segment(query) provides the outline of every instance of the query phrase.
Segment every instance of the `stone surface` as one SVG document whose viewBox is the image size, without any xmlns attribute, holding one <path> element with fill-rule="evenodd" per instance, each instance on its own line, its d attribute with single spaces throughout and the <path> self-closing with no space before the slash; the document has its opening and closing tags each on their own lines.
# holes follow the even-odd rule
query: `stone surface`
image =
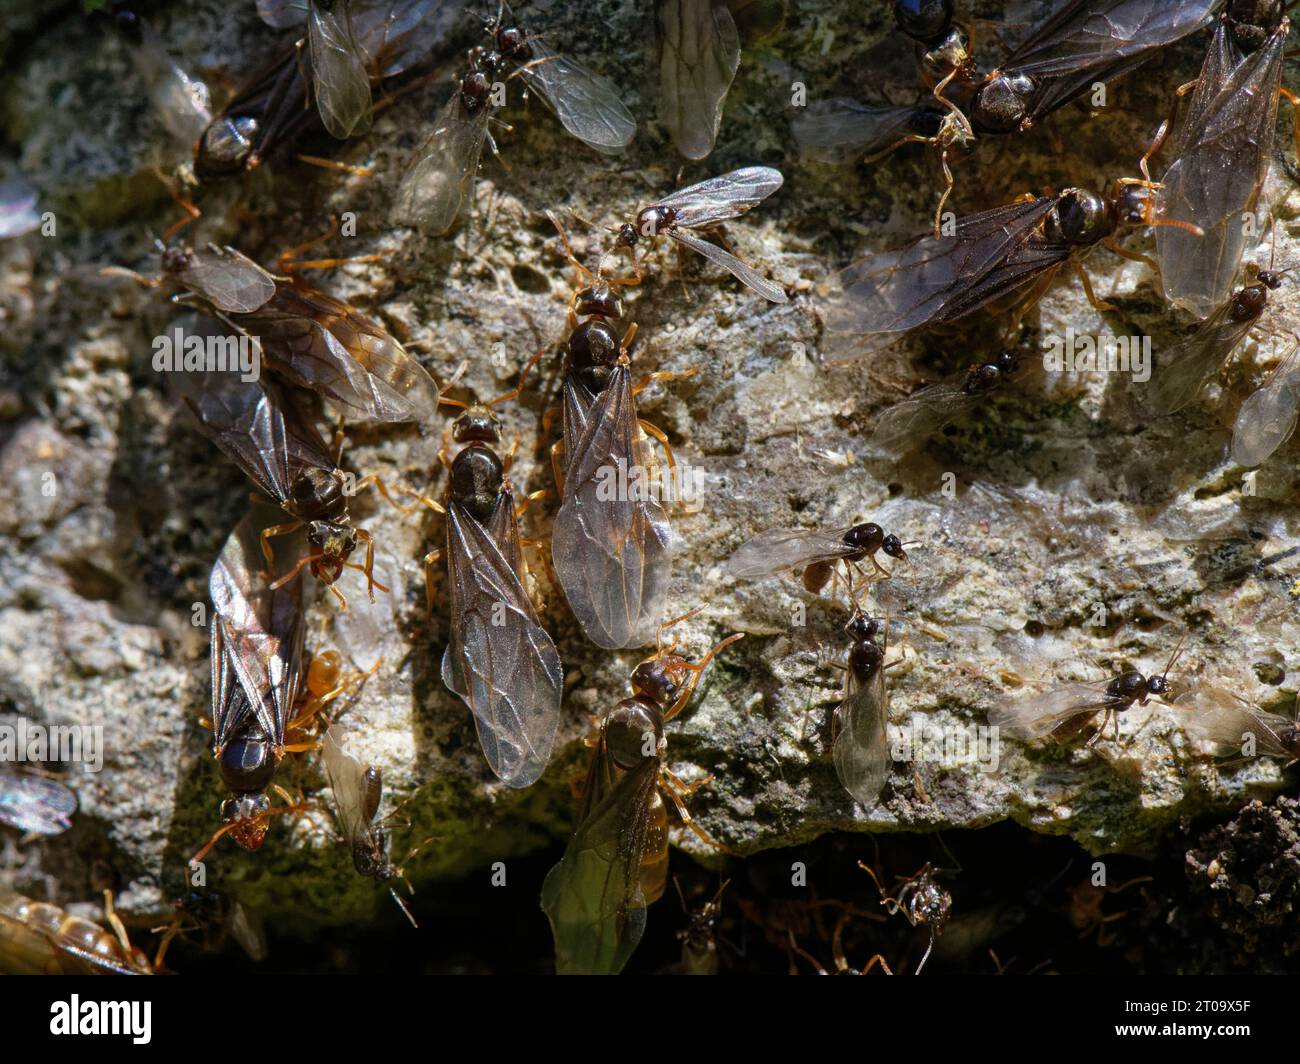
<svg viewBox="0 0 1300 1064">
<path fill-rule="evenodd" d="M 986 350 L 973 329 L 912 342 L 866 364 L 819 363 L 821 294 L 839 264 L 924 230 L 940 189 L 937 164 L 919 148 L 872 166 L 833 168 L 798 160 L 788 131 L 792 84 L 826 95 L 911 97 L 914 69 L 878 12 L 821 2 L 800 4 L 775 44 L 746 51 L 713 157 L 682 172 L 685 182 L 755 162 L 781 167 L 787 185 L 726 234 L 733 246 L 789 287 L 789 305 L 768 306 L 716 269 L 661 245 L 629 300 L 638 369 L 697 374 L 650 387 L 640 404 L 708 487 L 699 510 L 674 519 L 681 543 L 670 612 L 707 608 L 681 628 L 693 654 L 734 630 L 747 635 L 714 663 L 695 702 L 669 730 L 670 767 L 687 782 L 715 776 L 690 802 L 703 829 L 740 853 L 803 842 L 829 830 L 925 832 L 1014 820 L 1033 831 L 1074 836 L 1090 852 L 1145 852 L 1192 815 L 1231 810 L 1282 785 L 1281 765 L 1219 766 L 1185 736 L 1174 708 L 1127 713 L 1121 746 L 1003 748 L 998 772 L 936 764 L 896 765 L 882 803 L 864 811 L 836 783 L 826 725 L 842 680 L 822 659 L 843 652 L 843 607 L 807 596 L 792 580 L 737 585 L 717 565 L 753 532 L 772 527 L 832 528 L 872 519 L 917 545 L 872 608 L 890 615 L 892 719 L 957 730 L 977 723 L 1022 680 L 1098 678 L 1128 666 L 1159 671 L 1184 631 L 1189 638 L 1174 679 L 1232 685 L 1277 711 L 1295 699 L 1297 659 L 1294 445 L 1274 457 L 1247 498 L 1225 452 L 1232 415 L 1297 323 L 1284 290 L 1230 371 L 1222 397 L 1160 422 L 1132 415 L 1115 380 L 1031 372 L 899 467 L 881 469 L 860 458 L 875 416 L 919 381 L 958 371 Z M 185 160 L 149 113 L 128 49 L 103 23 L 63 9 L 50 13 L 9 61 L 0 99 L 12 155 L 59 221 L 57 237 L 30 236 L 0 245 L 0 720 L 103 725 L 107 759 L 100 775 L 72 774 L 82 808 L 69 835 L 24 853 L 20 885 L 51 875 L 80 898 L 98 860 L 113 868 L 128 915 L 161 913 L 181 887 L 184 861 L 214 830 L 220 791 L 199 721 L 208 701 L 207 631 L 190 623 L 215 556 L 246 505 L 248 485 L 190 426 L 150 364 L 150 343 L 176 313 L 154 293 L 97 273 L 111 264 L 154 273 L 152 243 L 178 213 L 151 167 Z M 618 82 L 642 126 L 627 155 L 603 158 L 570 140 L 537 101 L 511 109 L 498 160 L 485 159 L 472 222 L 451 240 L 424 239 L 385 221 L 398 176 L 449 90 L 458 55 L 475 40 L 471 19 L 442 47 L 443 72 L 382 111 L 370 136 L 335 152 L 371 177 L 287 165 L 205 195 L 198 233 L 264 261 L 325 231 L 333 214 L 355 211 L 358 236 L 329 242 L 330 253 L 384 257 L 319 275 L 320 285 L 379 317 L 443 381 L 465 363 L 456 396 L 503 393 L 532 351 L 561 339 L 572 278 L 545 210 L 559 212 L 584 257 L 639 205 L 673 187 L 679 164 L 654 116 L 652 36 L 646 5 L 602 0 L 582 26 L 565 4 L 535 4 L 536 24 Z M 441 608 L 426 617 L 421 560 L 442 527 L 362 498 L 355 511 L 377 538 L 392 594 L 381 605 L 378 643 L 319 594 L 310 612 L 309 645 L 355 647 L 359 664 L 384 663 L 341 719 L 350 750 L 382 767 L 392 805 L 403 803 L 396 849 L 433 837 L 407 869 L 417 885 L 486 870 L 567 836 L 590 716 L 623 696 L 638 653 L 601 653 L 581 639 L 557 590 L 538 584 L 570 680 L 558 750 L 544 781 L 522 794 L 492 783 L 464 705 L 443 689 L 437 671 L 447 630 Z M 954 208 L 973 211 L 1046 186 L 1101 185 L 1132 172 L 1175 87 L 1195 75 L 1201 44 L 1189 41 L 1113 88 L 1106 112 L 1071 109 L 1020 140 L 985 143 L 959 166 Z M 322 812 L 292 825 L 277 822 L 261 854 L 214 851 L 209 875 L 290 928 L 353 922 L 382 903 L 382 892 L 353 873 Z M 1119 309 L 1102 320 L 1066 275 L 1026 319 L 1025 354 L 1065 331 L 1150 334 L 1158 349 L 1190 327 L 1166 311 L 1149 270 L 1098 249 L 1086 266 Z M 158 11 L 155 25 L 175 56 L 222 91 L 258 65 L 271 42 L 251 6 L 198 1 Z M 414 429 L 352 429 L 345 462 L 356 471 L 439 492 L 443 411 Z M 559 359 L 548 355 L 504 419 L 521 440 L 511 477 L 522 492 L 550 486 L 544 411 L 555 402 Z M 1278 265 L 1294 263 L 1295 194 L 1284 175 L 1273 183 Z M 295 765 L 284 781 L 311 794 L 324 784 L 313 760 Z M 528 535 L 548 535 L 553 499 L 528 512 Z M 343 585 L 358 612 L 365 597 L 350 576 Z"/>
</svg>

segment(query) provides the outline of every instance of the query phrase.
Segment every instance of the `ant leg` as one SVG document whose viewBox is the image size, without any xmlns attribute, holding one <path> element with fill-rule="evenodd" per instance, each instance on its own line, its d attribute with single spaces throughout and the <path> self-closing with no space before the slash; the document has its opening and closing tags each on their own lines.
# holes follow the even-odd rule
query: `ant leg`
<svg viewBox="0 0 1300 1064">
<path fill-rule="evenodd" d="M 683 667 L 692 673 L 690 679 L 672 705 L 664 712 L 663 717 L 665 722 L 676 716 L 685 706 L 693 694 L 704 671 L 716 655 L 727 646 L 743 638 L 743 633 L 735 633 L 713 646 L 698 663 L 682 662 Z"/>
<path fill-rule="evenodd" d="M 260 533 L 260 539 L 264 556 L 267 562 L 267 578 L 269 579 L 274 567 L 274 556 L 269 541 L 272 537 L 293 532 L 302 527 L 303 523 L 300 519 L 289 523 L 267 527 Z M 295 568 L 294 573 L 301 567 L 301 563 Z"/>
<path fill-rule="evenodd" d="M 114 909 L 111 889 L 104 889 L 105 918 L 122 946 L 125 956 L 130 957 L 132 953 L 132 948 L 124 925 Z"/>
<path fill-rule="evenodd" d="M 1160 268 L 1157 262 L 1149 256 L 1127 249 L 1120 245 L 1112 238 L 1107 238 L 1102 242 L 1110 251 L 1119 256 L 1128 260 L 1143 263 L 1153 270 L 1158 276 L 1160 272 Z"/>
<path fill-rule="evenodd" d="M 394 503 L 397 508 L 405 513 L 414 512 L 420 504 L 439 514 L 445 514 L 446 510 L 442 505 L 433 500 L 410 489 L 400 488 L 395 489 L 400 493 L 408 495 L 417 500 L 417 504 L 409 507 L 402 507 Z"/>
<path fill-rule="evenodd" d="M 522 369 L 516 386 L 509 391 L 485 404 L 489 409 L 502 403 L 516 399 L 522 394 L 524 385 L 529 374 L 549 348 L 549 345 L 544 345 L 535 352 Z"/>
<path fill-rule="evenodd" d="M 1089 276 L 1080 264 L 1076 262 L 1074 268 L 1080 280 L 1089 303 L 1100 313 L 1112 312 L 1118 309 L 1112 304 L 1098 299 L 1092 287 Z"/>
<path fill-rule="evenodd" d="M 666 456 L 670 477 L 675 483 L 677 467 L 674 454 L 666 433 L 648 421 L 638 418 L 638 425 L 645 434 L 655 439 L 663 446 Z"/>
<path fill-rule="evenodd" d="M 559 461 L 559 454 L 563 448 L 563 441 L 561 440 L 553 444 L 550 450 L 551 463 L 553 474 L 557 487 L 557 492 L 562 495 L 563 493 L 564 477 L 561 471 Z"/>
<path fill-rule="evenodd" d="M 736 855 L 736 852 L 712 837 L 694 821 L 671 780 L 671 773 L 667 779 L 661 779 L 664 793 L 669 797 L 684 825 L 703 842 L 712 848 L 729 855 Z"/>
<path fill-rule="evenodd" d="M 861 974 L 865 975 L 869 973 L 873 966 L 877 964 L 882 968 L 886 975 L 892 976 L 894 975 L 883 955 L 877 953 L 871 958 L 863 969 Z"/>
<path fill-rule="evenodd" d="M 699 371 L 699 367 L 693 367 L 689 370 L 681 372 L 668 372 L 664 371 L 647 374 L 632 388 L 632 395 L 638 395 L 654 381 L 687 379 L 696 375 Z"/>
<path fill-rule="evenodd" d="M 433 567 L 441 558 L 445 552 L 443 548 L 439 548 L 426 554 L 423 564 L 425 569 L 426 587 L 426 598 L 428 610 L 431 616 L 433 611 Z"/>
<path fill-rule="evenodd" d="M 318 553 L 305 556 L 301 559 L 285 574 L 267 586 L 271 590 L 276 590 L 292 581 L 304 567 L 323 559 L 323 554 Z"/>
<path fill-rule="evenodd" d="M 386 593 L 390 590 L 373 579 L 374 551 L 374 539 L 368 531 L 358 528 L 355 535 L 366 543 L 366 560 L 362 569 L 367 579 L 367 590 L 369 598 L 372 603 L 375 601 L 374 588 L 378 588 Z"/>
<path fill-rule="evenodd" d="M 302 163 L 337 172 L 343 172 L 358 176 L 372 176 L 375 172 L 373 167 L 367 166 L 356 166 L 318 156 L 300 153 L 296 155 L 296 159 Z"/>
<path fill-rule="evenodd" d="M 942 218 L 943 210 L 952 193 L 954 186 L 954 178 L 948 163 L 948 151 L 946 147 L 940 151 L 940 161 L 945 180 L 945 189 L 935 210 L 934 223 L 934 238 L 937 240 L 942 238 Z"/>
<path fill-rule="evenodd" d="M 402 513 L 409 513 L 415 510 L 415 506 L 403 507 L 393 498 L 385 481 L 378 474 L 369 474 L 356 482 L 351 494 L 355 496 L 367 488 L 374 487 L 387 502 Z M 393 487 L 394 491 L 411 495 L 415 498 L 425 501 L 423 497 L 400 487 Z M 438 509 L 437 504 L 432 504 L 434 508 Z"/>
<path fill-rule="evenodd" d="M 540 489 L 523 497 L 522 501 L 517 507 L 515 513 L 516 518 L 520 517 L 524 514 L 531 503 L 550 496 L 553 494 L 550 489 Z"/>
</svg>

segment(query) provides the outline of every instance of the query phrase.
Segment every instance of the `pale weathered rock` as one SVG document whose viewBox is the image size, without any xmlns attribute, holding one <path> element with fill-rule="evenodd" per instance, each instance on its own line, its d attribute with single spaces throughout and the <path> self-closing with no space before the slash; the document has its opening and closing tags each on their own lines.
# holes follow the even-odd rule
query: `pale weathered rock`
<svg viewBox="0 0 1300 1064">
<path fill-rule="evenodd" d="M 783 168 L 785 189 L 726 235 L 792 291 L 791 304 L 771 307 L 699 260 L 659 246 L 629 300 L 638 369 L 699 373 L 650 388 L 640 402 L 707 487 L 699 509 L 675 519 L 681 543 L 671 614 L 708 604 L 681 632 L 695 655 L 732 630 L 747 633 L 714 664 L 695 703 L 669 730 L 671 769 L 688 782 L 714 774 L 690 805 L 705 830 L 739 852 L 800 843 L 830 830 L 929 831 L 1015 820 L 1033 831 L 1071 835 L 1090 851 L 1143 851 L 1182 820 L 1278 788 L 1283 770 L 1270 762 L 1220 769 L 1184 735 L 1176 709 L 1135 710 L 1123 718 L 1126 747 L 1002 748 L 998 769 L 896 764 L 882 803 L 864 811 L 839 786 L 828 756 L 826 724 L 841 678 L 818 657 L 844 648 L 842 607 L 807 597 L 793 581 L 735 585 L 716 567 L 747 537 L 766 527 L 836 527 L 872 519 L 918 545 L 878 601 L 904 665 L 890 671 L 894 723 L 965 730 L 1012 690 L 1013 677 L 1097 678 L 1127 666 L 1159 671 L 1184 630 L 1189 644 L 1172 677 L 1236 686 L 1277 710 L 1296 690 L 1294 446 L 1274 457 L 1247 497 L 1225 453 L 1230 415 L 1276 355 L 1252 341 L 1229 372 L 1224 397 L 1158 423 L 1126 414 L 1118 381 L 1031 373 L 898 469 L 879 469 L 860 459 L 874 417 L 916 380 L 958 371 L 979 353 L 973 330 L 913 343 L 869 364 L 819 365 L 819 295 L 839 264 L 923 230 L 939 192 L 936 164 L 919 148 L 872 167 L 834 169 L 797 160 L 788 131 L 792 82 L 804 82 L 810 96 L 904 94 L 914 73 L 878 6 L 847 21 L 841 4 L 802 4 L 772 47 L 745 52 L 714 155 L 684 180 L 758 162 Z M 28 236 L 0 247 L 3 364 L 0 453 L 0 719 L 103 726 L 105 771 L 71 776 L 82 805 L 74 831 L 31 856 L 22 881 L 53 873 L 87 897 L 90 854 L 112 863 L 130 915 L 159 913 L 182 887 L 184 861 L 214 830 L 220 791 L 198 720 L 208 702 L 206 630 L 190 623 L 214 557 L 246 505 L 247 483 L 193 429 L 150 364 L 151 340 L 174 314 L 154 293 L 96 276 L 108 264 L 155 271 L 152 241 L 177 214 L 149 167 L 186 158 L 147 114 L 128 51 L 104 22 L 66 13 L 10 58 L 4 105 L 18 162 L 59 220 L 57 237 Z M 329 242 L 329 253 L 385 255 L 320 277 L 321 286 L 376 314 L 444 381 L 465 362 L 459 388 L 484 398 L 506 391 L 531 352 L 562 337 L 571 276 L 545 209 L 558 211 L 582 253 L 591 256 L 638 205 L 672 187 L 679 162 L 656 125 L 648 6 L 609 0 L 585 37 L 565 4 L 540 4 L 536 22 L 619 83 L 643 127 L 626 156 L 604 158 L 571 141 L 537 102 L 509 112 L 515 133 L 499 133 L 504 163 L 485 161 L 472 224 L 450 240 L 424 240 L 385 221 L 398 176 L 448 92 L 459 49 L 475 41 L 470 19 L 444 49 L 445 76 L 398 99 L 366 138 L 335 153 L 376 171 L 367 177 L 296 167 L 263 171 L 203 198 L 202 239 L 234 243 L 261 262 L 326 230 L 333 214 L 355 212 L 357 237 Z M 583 769 L 589 716 L 623 696 L 637 653 L 599 653 L 581 638 L 557 590 L 538 585 L 572 686 L 553 763 L 542 783 L 520 794 L 491 781 L 466 710 L 437 676 L 446 632 L 442 609 L 426 618 L 421 560 L 442 528 L 363 496 L 355 510 L 377 538 L 392 595 L 379 606 L 387 634 L 350 631 L 327 595 L 315 596 L 308 645 L 354 647 L 358 664 L 384 663 L 341 719 L 350 751 L 383 767 L 392 805 L 405 801 L 396 849 L 434 837 L 408 869 L 415 883 L 480 872 L 566 836 L 574 813 L 568 781 Z M 1111 108 L 1093 117 L 1075 108 L 1018 141 L 987 142 L 959 166 L 955 208 L 975 211 L 1043 186 L 1090 185 L 1131 173 L 1175 86 L 1195 75 L 1199 44 L 1191 41 L 1111 89 Z M 382 892 L 357 876 L 319 814 L 308 824 L 275 823 L 263 852 L 249 856 L 224 843 L 209 859 L 209 880 L 300 927 L 353 921 L 382 903 Z M 1063 331 L 1149 333 L 1158 349 L 1188 328 L 1165 311 L 1150 273 L 1101 249 L 1087 262 L 1095 284 L 1121 308 L 1102 321 L 1065 276 L 1026 321 L 1025 358 Z M 206 74 L 221 66 L 234 81 L 258 65 L 271 40 L 248 6 L 198 2 L 161 13 L 157 27 L 177 59 Z M 416 428 L 353 430 L 346 465 L 439 493 L 443 411 Z M 503 418 L 522 439 L 511 476 L 521 493 L 550 486 L 544 411 L 555 401 L 559 359 L 548 355 Z M 1295 261 L 1293 187 L 1282 175 L 1276 261 Z M 1284 288 L 1260 331 L 1284 336 L 1296 323 Z M 284 781 L 312 792 L 324 785 L 311 759 Z M 545 538 L 554 500 L 534 504 L 525 527 Z M 365 597 L 352 573 L 342 584 L 357 610 Z M 1018 505 L 975 485 L 1021 491 Z"/>
</svg>

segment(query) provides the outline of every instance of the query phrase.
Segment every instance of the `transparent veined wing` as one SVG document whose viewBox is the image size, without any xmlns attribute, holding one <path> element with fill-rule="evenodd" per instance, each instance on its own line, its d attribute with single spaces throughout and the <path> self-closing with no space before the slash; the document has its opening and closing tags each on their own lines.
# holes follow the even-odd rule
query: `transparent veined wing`
<svg viewBox="0 0 1300 1064">
<path fill-rule="evenodd" d="M 1273 147 L 1286 35 L 1285 26 L 1270 37 L 1268 43 L 1236 66 L 1214 98 L 1200 107 L 1196 126 L 1185 126 L 1179 153 L 1161 179 L 1159 210 L 1162 215 L 1194 224 L 1204 231 L 1204 236 L 1172 226 L 1158 226 L 1155 233 L 1161 278 L 1166 298 L 1203 317 L 1229 297 L 1237 271 L 1250 239 L 1245 217 L 1255 214 L 1266 178 Z"/>
<path fill-rule="evenodd" d="M 1147 386 L 1146 407 L 1155 416 L 1171 414 L 1188 406 L 1212 377 L 1223 366 L 1256 320 L 1234 321 L 1231 315 L 1232 304 L 1231 299 L 1218 307 L 1190 336 L 1175 344 L 1166 352 L 1158 352 L 1152 378 Z"/>
<path fill-rule="evenodd" d="M 724 563 L 724 567 L 731 575 L 744 579 L 759 579 L 802 568 L 815 563 L 835 560 L 855 552 L 855 548 L 843 540 L 848 528 L 830 531 L 797 529 L 793 530 L 769 530 L 760 533 L 741 545 Z"/>
<path fill-rule="evenodd" d="M 307 33 L 316 103 L 325 128 L 334 138 L 343 139 L 368 132 L 374 120 L 370 83 L 365 54 L 354 35 L 348 0 L 340 0 L 330 9 L 313 0 L 309 5 Z"/>
<path fill-rule="evenodd" d="M 302 573 L 276 589 L 269 586 L 292 569 L 306 546 L 302 530 L 276 540 L 275 566 L 268 581 L 265 576 L 267 566 L 260 539 L 262 530 L 281 521 L 284 515 L 269 506 L 255 506 L 245 515 L 228 538 L 210 574 L 209 590 L 213 611 L 211 627 L 213 742 L 219 752 L 251 711 L 274 745 L 282 746 L 302 677 L 302 653 L 305 631 Z"/>
<path fill-rule="evenodd" d="M 267 26 L 277 29 L 285 29 L 301 25 L 307 20 L 309 0 L 257 0 L 256 7 L 259 16 Z"/>
<path fill-rule="evenodd" d="M 1061 10 L 1010 54 L 1000 65 L 1000 70 L 1038 77 L 1068 74 L 1121 60 L 1143 56 L 1188 36 L 1207 23 L 1218 0 L 1077 0 Z"/>
<path fill-rule="evenodd" d="M 739 169 L 683 188 L 654 203 L 652 207 L 670 208 L 676 213 L 671 225 L 681 228 L 698 228 L 740 216 L 753 208 L 780 189 L 783 183 L 783 176 L 774 168 L 763 166 L 752 166 Z"/>
<path fill-rule="evenodd" d="M 639 883 L 641 859 L 646 841 L 648 804 L 656 786 L 660 759 L 651 758 L 627 773 L 588 808 L 559 862 L 548 874 L 542 886 L 541 905 L 553 929 L 557 974 L 616 974 L 623 968 L 643 935 L 646 919 L 646 902 Z M 591 777 L 601 768 L 595 765 Z"/>
<path fill-rule="evenodd" d="M 201 430 L 266 494 L 282 505 L 292 500 L 295 484 L 303 477 L 333 476 L 336 467 L 323 438 L 298 407 L 293 397 L 268 378 L 246 382 L 229 373 L 187 374 L 172 375 L 181 378 L 178 385 Z"/>
<path fill-rule="evenodd" d="M 352 0 L 351 9 L 353 33 L 366 57 L 367 67 L 372 78 L 379 79 L 393 77 L 429 56 L 434 46 L 449 30 L 461 13 L 462 4 L 445 0 Z"/>
<path fill-rule="evenodd" d="M 883 659 L 865 682 L 853 672 L 849 672 L 845 699 L 836 709 L 837 734 L 832 751 L 832 758 L 841 784 L 863 807 L 875 804 L 888 777 L 890 762 L 888 735 L 888 700 Z"/>
<path fill-rule="evenodd" d="M 210 303 L 218 311 L 234 314 L 246 314 L 258 310 L 276 294 L 276 282 L 270 273 L 235 249 L 210 244 L 202 250 L 183 245 L 167 248 L 162 255 L 162 269 L 164 274 Z"/>
<path fill-rule="evenodd" d="M 557 650 L 542 626 L 518 574 L 517 566 L 504 556 L 488 530 L 458 503 L 452 500 L 447 509 L 450 639 L 442 664 L 443 683 L 465 701 L 473 713 L 482 751 L 494 773 L 512 787 L 527 787 L 537 780 L 547 765 L 560 716 L 563 670 Z"/>
<path fill-rule="evenodd" d="M 0 167 L 0 239 L 10 239 L 32 231 L 41 225 L 41 216 L 37 209 L 38 193 L 22 174 L 15 170 Z"/>
<path fill-rule="evenodd" d="M 1293 738 L 1289 745 L 1286 739 L 1294 735 L 1295 721 L 1282 715 L 1266 712 L 1232 692 L 1212 685 L 1203 685 L 1192 692 L 1190 699 L 1179 704 L 1190 713 L 1185 727 L 1194 736 L 1244 756 L 1249 748 L 1255 756 L 1295 757 L 1298 749 Z"/>
<path fill-rule="evenodd" d="M 76 793 L 58 781 L 37 776 L 0 772 L 0 821 L 22 832 L 48 836 L 60 834 L 71 827 L 70 819 L 77 809 Z"/>
<path fill-rule="evenodd" d="M 922 389 L 908 398 L 892 406 L 880 416 L 870 439 L 870 448 L 884 455 L 900 457 L 932 436 L 977 402 L 982 396 L 965 390 L 961 382 L 939 382 Z"/>
<path fill-rule="evenodd" d="M 1239 410 L 1234 426 L 1231 453 L 1233 462 L 1248 469 L 1260 466 L 1289 439 L 1296 428 L 1300 387 L 1300 364 L 1293 349 L 1266 384 L 1246 399 Z"/>
<path fill-rule="evenodd" d="M 653 639 L 662 617 L 672 569 L 672 542 L 666 512 L 652 490 L 659 467 L 638 422 L 627 364 L 616 366 L 607 385 L 589 411 L 586 427 L 568 461 L 562 502 L 552 530 L 553 568 L 574 614 L 589 639 L 607 649 L 641 646 Z"/>
<path fill-rule="evenodd" d="M 1058 202 L 1057 197 L 1042 197 L 959 218 L 953 236 L 923 236 L 897 251 L 870 256 L 846 268 L 840 274 L 841 294 L 826 307 L 824 317 L 830 348 L 846 355 L 858 344 L 890 344 L 911 330 L 956 320 L 996 300 L 1015 295 L 1070 258 L 1071 244 L 1046 240 L 1041 225 Z"/>
<path fill-rule="evenodd" d="M 417 421 L 430 415 L 438 405 L 438 386 L 431 376 L 386 330 L 345 303 L 300 282 L 280 285 L 274 297 L 253 314 L 234 321 L 259 339 L 267 367 L 292 383 L 316 391 L 346 408 L 353 419 L 386 422 Z"/>
<path fill-rule="evenodd" d="M 470 195 L 487 133 L 490 106 L 466 107 L 463 88 L 458 90 L 439 114 L 434 131 L 418 151 L 416 159 L 402 179 L 397 195 L 396 216 L 399 222 L 436 235 L 444 235 L 451 231 L 460 217 Z"/>
<path fill-rule="evenodd" d="M 333 805 L 341 834 L 352 850 L 358 842 L 369 840 L 373 810 L 369 809 L 366 780 L 366 766 L 343 748 L 335 726 L 330 726 L 322 742 L 322 762 L 333 797 Z"/>
<path fill-rule="evenodd" d="M 814 102 L 800 112 L 791 123 L 792 133 L 803 154 L 823 162 L 838 164 L 877 154 L 893 147 L 908 136 L 934 135 L 943 117 L 943 113 L 928 105 L 895 106 L 863 104 L 848 98 L 833 98 Z"/>
<path fill-rule="evenodd" d="M 1100 712 L 1118 703 L 1107 691 L 1107 682 L 1066 683 L 1027 697 L 1007 698 L 989 714 L 989 723 L 1014 738 L 1035 739 L 1048 735 L 1060 725 L 1078 716 Z"/>
<path fill-rule="evenodd" d="M 595 400 L 586 387 L 571 374 L 566 374 L 562 388 L 562 415 L 563 461 L 567 480 L 567 471 L 572 455 L 576 453 L 582 437 L 586 430 L 591 408 Z"/>
<path fill-rule="evenodd" d="M 621 100 L 616 86 L 606 78 L 591 71 L 574 59 L 555 53 L 540 39 L 529 37 L 528 44 L 533 56 L 520 70 L 520 75 L 552 111 L 570 134 L 592 147 L 604 152 L 617 152 L 626 147 L 635 136 L 636 121 Z"/>
<path fill-rule="evenodd" d="M 171 57 L 161 39 L 151 25 L 142 19 L 136 19 L 140 40 L 135 52 L 138 68 L 147 85 L 153 110 L 168 132 L 187 146 L 193 144 L 202 134 L 212 119 L 210 94 L 205 83 L 185 72 Z"/>
<path fill-rule="evenodd" d="M 679 152 L 688 159 L 703 159 L 712 151 L 718 134 L 725 100 L 739 66 L 741 47 L 736 25 L 726 5 L 718 0 L 664 0 L 658 9 L 661 39 L 660 88 L 660 118 L 672 136 Z"/>
<path fill-rule="evenodd" d="M 725 269 L 753 291 L 774 303 L 783 304 L 789 302 L 783 287 L 764 276 L 752 267 L 729 252 L 689 231 L 674 226 L 668 230 L 670 236 L 679 243 L 690 248 Z"/>
</svg>

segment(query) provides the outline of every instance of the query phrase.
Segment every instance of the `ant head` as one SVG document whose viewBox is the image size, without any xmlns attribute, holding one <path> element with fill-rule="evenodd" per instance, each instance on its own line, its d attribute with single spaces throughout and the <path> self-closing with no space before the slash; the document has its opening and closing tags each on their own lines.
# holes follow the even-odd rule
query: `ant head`
<svg viewBox="0 0 1300 1064">
<path fill-rule="evenodd" d="M 884 537 L 881 546 L 882 551 L 889 556 L 901 560 L 907 560 L 907 555 L 902 543 L 898 536 L 891 534 Z"/>
<path fill-rule="evenodd" d="M 307 525 L 307 539 L 320 553 L 320 558 L 311 564 L 313 575 L 331 584 L 341 572 L 343 565 L 355 549 L 357 542 L 357 532 L 345 521 L 313 520 Z"/>
<path fill-rule="evenodd" d="M 454 442 L 464 444 L 472 441 L 498 445 L 501 439 L 501 428 L 499 420 L 491 409 L 482 405 L 475 405 L 466 408 L 454 421 L 452 427 L 452 438 Z"/>
<path fill-rule="evenodd" d="M 253 795 L 242 795 L 227 799 L 221 803 L 220 813 L 223 824 L 233 825 L 229 833 L 239 846 L 252 852 L 259 848 L 264 840 L 269 824 L 268 815 L 271 804 L 265 794 Z"/>
<path fill-rule="evenodd" d="M 856 640 L 869 640 L 874 638 L 880 630 L 880 625 L 878 620 L 857 612 L 850 620 L 845 627 Z"/>
<path fill-rule="evenodd" d="M 624 223 L 619 227 L 615 241 L 616 246 L 622 246 L 631 249 L 636 247 L 639 238 L 636 227 L 631 223 Z"/>
<path fill-rule="evenodd" d="M 1147 679 L 1146 685 L 1147 693 L 1153 696 L 1163 696 L 1168 694 L 1170 690 L 1170 686 L 1165 676 L 1153 676 Z"/>
<path fill-rule="evenodd" d="M 633 671 L 630 681 L 633 692 L 639 697 L 650 700 L 662 709 L 672 704 L 680 692 L 681 677 L 682 670 L 674 665 L 674 657 L 657 655 L 640 663 Z"/>
</svg>

